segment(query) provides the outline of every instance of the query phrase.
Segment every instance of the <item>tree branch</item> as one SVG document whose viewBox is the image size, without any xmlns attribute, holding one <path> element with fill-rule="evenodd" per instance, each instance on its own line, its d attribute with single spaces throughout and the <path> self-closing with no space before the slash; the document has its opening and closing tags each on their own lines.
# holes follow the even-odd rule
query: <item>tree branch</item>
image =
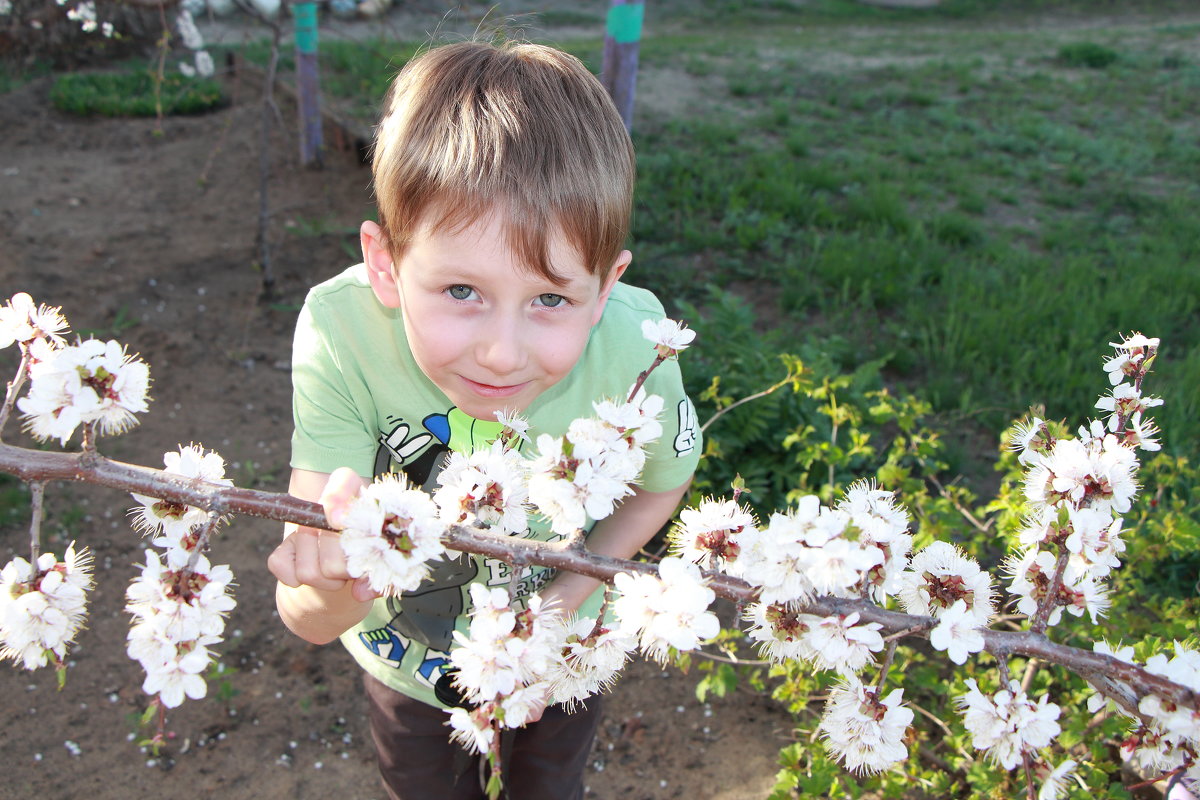
<svg viewBox="0 0 1200 800">
<path fill-rule="evenodd" d="M 145 467 L 114 461 L 96 452 L 82 453 L 43 452 L 0 443 L 0 472 L 11 474 L 29 483 L 60 481 L 84 482 L 201 508 L 216 515 L 241 514 L 322 529 L 331 529 L 320 505 L 284 494 L 217 485 Z M 984 629 L 985 650 L 1002 658 L 1018 654 L 1057 664 L 1111 690 L 1114 681 L 1127 685 L 1135 697 L 1123 696 L 1123 707 L 1136 706 L 1136 699 L 1151 693 L 1182 706 L 1200 711 L 1200 699 L 1194 691 L 1114 657 L 1052 642 L 1043 634 L 1028 630 L 1015 632 Z M 619 573 L 655 573 L 656 565 L 599 555 L 566 540 L 554 543 L 524 540 L 454 525 L 441 538 L 448 549 L 570 571 L 608 582 Z M 911 629 L 911 635 L 927 637 L 931 618 L 887 610 L 863 599 L 819 597 L 800 610 L 822 616 L 860 614 L 861 624 L 880 623 L 885 635 Z M 755 602 L 756 589 L 745 581 L 725 575 L 706 573 L 714 593 L 736 602 Z"/>
</svg>

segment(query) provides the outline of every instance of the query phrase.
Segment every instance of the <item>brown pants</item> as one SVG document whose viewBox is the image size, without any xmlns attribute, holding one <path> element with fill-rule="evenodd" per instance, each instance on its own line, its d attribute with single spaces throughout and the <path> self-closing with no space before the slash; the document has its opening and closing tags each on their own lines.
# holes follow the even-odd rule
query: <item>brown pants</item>
<svg viewBox="0 0 1200 800">
<path fill-rule="evenodd" d="M 484 799 L 481 760 L 449 740 L 448 713 L 394 691 L 364 672 L 371 729 L 384 788 L 392 800 L 480 800 Z M 581 800 L 583 796 L 583 774 L 600 719 L 600 699 L 594 696 L 569 715 L 561 705 L 548 707 L 539 721 L 515 731 L 506 731 L 502 741 L 503 775 L 506 796 L 512 800 Z"/>
</svg>

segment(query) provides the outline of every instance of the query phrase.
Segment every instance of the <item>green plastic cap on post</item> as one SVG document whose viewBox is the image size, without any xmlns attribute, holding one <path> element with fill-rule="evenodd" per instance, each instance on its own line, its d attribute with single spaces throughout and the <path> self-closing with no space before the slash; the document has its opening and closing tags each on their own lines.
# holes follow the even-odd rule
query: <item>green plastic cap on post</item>
<svg viewBox="0 0 1200 800">
<path fill-rule="evenodd" d="M 295 30 L 295 45 L 298 52 L 312 54 L 318 53 L 318 33 L 317 6 L 315 2 L 302 2 L 292 5 Z"/>
<path fill-rule="evenodd" d="M 620 44 L 634 43 L 640 40 L 644 16 L 644 4 L 639 2 L 611 6 L 608 11 L 606 27 L 607 34 L 616 42 Z"/>
</svg>

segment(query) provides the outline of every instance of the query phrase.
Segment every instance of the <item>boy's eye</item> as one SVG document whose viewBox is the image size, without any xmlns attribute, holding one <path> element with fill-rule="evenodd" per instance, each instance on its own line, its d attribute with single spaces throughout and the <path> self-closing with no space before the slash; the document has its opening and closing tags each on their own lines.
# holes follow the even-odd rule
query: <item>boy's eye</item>
<svg viewBox="0 0 1200 800">
<path fill-rule="evenodd" d="M 557 307 L 567 302 L 563 296 L 552 293 L 544 293 L 537 296 L 538 304 L 547 307 Z"/>
<path fill-rule="evenodd" d="M 446 290 L 453 299 L 460 300 L 468 300 L 473 293 L 473 289 L 471 287 L 464 285 L 452 285 Z"/>
</svg>

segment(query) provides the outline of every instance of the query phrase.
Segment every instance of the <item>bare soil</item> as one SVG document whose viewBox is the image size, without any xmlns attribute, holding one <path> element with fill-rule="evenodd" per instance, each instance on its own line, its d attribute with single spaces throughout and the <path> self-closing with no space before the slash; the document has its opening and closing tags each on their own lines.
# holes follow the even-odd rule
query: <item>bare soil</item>
<svg viewBox="0 0 1200 800">
<path fill-rule="evenodd" d="M 370 209 L 369 174 L 351 151 L 331 151 L 323 171 L 297 167 L 293 109 L 285 103 L 271 145 L 270 228 L 275 294 L 263 300 L 257 236 L 260 96 L 254 80 L 230 83 L 234 103 L 215 114 L 165 120 L 160 135 L 153 120 L 82 119 L 61 114 L 49 105 L 50 79 L 39 79 L 0 98 L 0 232 L 0 296 L 26 290 L 39 302 L 62 306 L 75 330 L 121 340 L 152 366 L 154 403 L 137 430 L 101 443 L 102 453 L 119 460 L 153 466 L 180 443 L 198 442 L 220 451 L 238 485 L 284 491 L 291 420 L 288 363 L 293 322 L 306 289 L 352 263 L 352 232 Z M 46 529 L 55 552 L 74 539 L 95 551 L 98 571 L 89 624 L 72 653 L 66 688 L 57 692 L 54 672 L 0 668 L 2 798 L 117 800 L 214 795 L 229 799 L 380 798 L 357 668 L 339 646 L 313 647 L 288 634 L 276 617 L 265 559 L 281 534 L 276 524 L 247 518 L 236 519 L 213 546 L 213 562 L 232 564 L 239 584 L 220 659 L 232 672 L 210 683 L 210 699 L 186 703 L 168 715 L 169 744 L 157 757 L 137 747 L 136 719 L 147 703 L 138 666 L 125 656 L 124 592 L 144 543 L 125 520 L 130 499 L 95 486 L 51 485 Z M 769 701 L 750 692 L 700 705 L 693 696 L 697 677 L 636 662 L 613 691 L 587 779 L 591 798 L 762 798 L 773 782 L 775 754 L 790 735 L 790 717 Z M 0 528 L 0 560 L 28 553 L 24 520 Z M 9 375 L 16 361 L 11 350 L 0 353 L 0 367 Z M 10 424 L 9 441 L 21 439 Z"/>
</svg>

